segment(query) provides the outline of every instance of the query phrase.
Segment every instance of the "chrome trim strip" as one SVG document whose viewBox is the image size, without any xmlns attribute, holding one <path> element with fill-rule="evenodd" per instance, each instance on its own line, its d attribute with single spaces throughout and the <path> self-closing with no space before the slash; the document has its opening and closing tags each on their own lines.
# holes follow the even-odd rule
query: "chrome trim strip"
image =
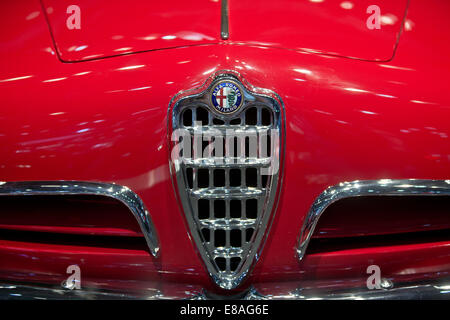
<svg viewBox="0 0 450 320">
<path fill-rule="evenodd" d="M 132 212 L 138 223 L 146 240 L 148 246 L 153 256 L 157 258 L 159 251 L 159 242 L 156 230 L 151 219 L 150 215 L 140 197 L 127 187 L 114 184 L 77 181 L 22 181 L 18 182 L 0 182 L 0 196 L 31 195 L 98 195 L 113 198 L 123 203 Z"/>
<path fill-rule="evenodd" d="M 383 179 L 379 180 L 372 180 L 345 182 L 339 184 L 328 188 L 317 197 L 310 209 L 304 222 L 298 241 L 297 255 L 300 261 L 302 259 L 319 219 L 324 211 L 332 204 L 337 201 L 345 198 L 367 196 L 435 196 L 450 195 L 450 180 L 424 180 L 408 179 L 400 180 Z"/>
<path fill-rule="evenodd" d="M 227 40 L 229 37 L 229 21 L 228 4 L 228 0 L 222 0 L 221 3 L 221 37 L 223 40 Z"/>
</svg>

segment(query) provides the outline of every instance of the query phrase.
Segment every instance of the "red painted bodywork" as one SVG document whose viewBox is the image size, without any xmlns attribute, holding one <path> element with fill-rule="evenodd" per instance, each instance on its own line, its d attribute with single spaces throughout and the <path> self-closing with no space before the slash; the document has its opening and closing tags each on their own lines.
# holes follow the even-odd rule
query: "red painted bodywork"
<svg viewBox="0 0 450 320">
<path fill-rule="evenodd" d="M 75 3 L 71 0 L 44 0 L 43 4 L 50 23 L 57 50 L 61 59 L 65 61 L 80 61 L 158 49 L 217 43 L 220 38 L 217 31 L 220 26 L 220 1 L 148 1 L 142 0 L 124 1 L 98 0 L 94 1 L 82 0 L 76 2 L 82 15 L 80 29 L 69 29 L 66 25 L 68 17 L 67 8 Z"/>
<path fill-rule="evenodd" d="M 365 279 L 365 267 L 377 263 L 387 277 L 397 280 L 449 275 L 450 267 L 450 241 L 445 241 L 343 250 L 306 255 L 300 263 L 295 254 L 298 236 L 305 217 L 315 198 L 329 186 L 344 181 L 387 178 L 396 179 L 450 179 L 450 95 L 448 78 L 450 69 L 449 20 L 450 3 L 444 0 L 431 3 L 411 1 L 395 56 L 391 59 L 396 30 L 400 30 L 401 18 L 382 32 L 384 36 L 373 42 L 354 42 L 365 37 L 356 31 L 335 42 L 325 29 L 314 38 L 306 31 L 295 37 L 293 29 L 321 30 L 321 20 L 335 30 L 340 25 L 327 20 L 342 11 L 338 4 L 307 2 L 298 7 L 308 13 L 298 22 L 286 7 L 280 14 L 272 15 L 262 9 L 264 3 L 230 1 L 230 40 L 218 40 L 219 28 L 208 25 L 209 18 L 218 27 L 220 16 L 216 11 L 193 27 L 189 22 L 198 15 L 196 4 L 178 17 L 175 25 L 158 25 L 157 31 L 131 27 L 135 22 L 128 18 L 123 40 L 116 43 L 103 37 L 105 31 L 115 33 L 115 21 L 99 18 L 107 26 L 98 26 L 98 30 L 82 30 L 90 44 L 84 51 L 69 52 L 70 45 L 84 45 L 64 30 L 54 30 L 58 50 L 54 45 L 39 0 L 1 2 L 0 7 L 0 181 L 45 180 L 80 180 L 115 183 L 127 186 L 142 198 L 155 224 L 161 243 L 160 258 L 153 258 L 145 248 L 104 248 L 100 242 L 97 246 L 82 246 L 0 240 L 0 278 L 6 280 L 59 284 L 65 278 L 67 265 L 76 264 L 82 266 L 84 283 L 105 288 L 157 289 L 165 293 L 183 296 L 203 288 L 217 290 L 208 275 L 190 239 L 174 194 L 168 166 L 167 111 L 171 98 L 180 91 L 198 86 L 217 70 L 234 70 L 254 86 L 271 89 L 283 99 L 286 116 L 286 146 L 284 180 L 277 212 L 261 257 L 242 288 L 252 284 L 263 291 L 281 281 L 294 287 L 312 280 L 322 281 Z M 143 42 L 134 39 L 135 34 L 165 33 L 195 31 L 214 38 L 197 47 L 187 40 Z M 114 55 L 114 49 L 131 45 L 137 52 L 168 47 L 178 47 L 74 63 L 61 62 L 87 59 L 90 54 Z M 344 14 L 340 23 L 349 28 L 355 23 L 361 32 L 368 15 L 354 15 Z M 406 5 L 384 1 L 400 16 Z M 55 13 L 61 10 L 62 2 L 45 0 L 46 5 L 55 5 Z M 61 28 L 63 22 L 49 15 L 52 27 Z M 384 62 L 362 61 L 341 56 L 357 57 L 361 59 L 390 59 Z M 171 1 L 174 8 L 184 8 L 182 1 Z M 287 26 L 277 33 L 274 25 Z M 219 9 L 215 1 L 206 7 Z M 126 13 L 139 13 L 135 8 Z M 301 49 L 310 46 L 314 51 Z"/>
<path fill-rule="evenodd" d="M 255 1 L 249 0 L 230 1 L 230 33 L 232 33 L 232 40 L 240 43 L 300 50 L 308 52 L 347 57 L 357 59 L 383 61 L 388 60 L 393 56 L 401 30 L 402 21 L 405 17 L 408 0 L 387 0 L 377 1 L 376 5 L 381 9 L 380 29 L 369 29 L 366 24 L 368 17 L 367 8 L 376 3 L 370 0 L 346 1 L 338 0 L 316 1 L 303 0 L 299 1 L 286 0 L 270 1 L 260 1 L 255 6 Z"/>
<path fill-rule="evenodd" d="M 68 62 L 89 60 L 151 50 L 208 44 L 220 43 L 220 35 L 217 31 L 220 23 L 220 2 L 208 0 L 190 2 L 186 1 L 156 1 L 134 0 L 130 3 L 126 1 L 82 0 L 76 2 L 82 13 L 80 29 L 69 29 L 66 25 L 72 11 L 67 12 L 67 8 L 74 3 L 68 0 L 42 0 L 55 42 L 57 52 L 61 60 Z M 305 0 L 259 1 L 258 6 L 251 0 L 230 1 L 230 31 L 233 35 L 232 41 L 240 43 L 301 50 L 309 52 L 379 61 L 388 60 L 393 56 L 401 30 L 401 22 L 406 14 L 407 0 L 384 0 L 376 3 L 383 9 L 381 20 L 382 28 L 373 30 L 368 29 L 365 22 L 369 15 L 366 10 L 373 3 L 369 0 L 359 1 L 355 3 L 338 0 L 329 0 L 323 3 L 316 3 Z"/>
</svg>

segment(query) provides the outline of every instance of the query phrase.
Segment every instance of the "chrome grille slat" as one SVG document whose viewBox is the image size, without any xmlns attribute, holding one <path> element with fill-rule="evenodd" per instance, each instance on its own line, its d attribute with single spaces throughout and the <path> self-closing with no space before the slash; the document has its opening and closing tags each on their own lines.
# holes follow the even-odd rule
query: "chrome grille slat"
<svg viewBox="0 0 450 320">
<path fill-rule="evenodd" d="M 234 157 L 236 158 L 225 158 L 221 159 L 213 158 L 202 158 L 198 159 L 186 158 L 183 159 L 183 163 L 188 167 L 194 167 L 199 168 L 203 167 L 214 168 L 241 168 L 246 166 L 251 167 L 265 167 L 269 166 L 271 162 L 271 158 L 249 158 L 243 159 Z"/>
<path fill-rule="evenodd" d="M 244 250 L 241 248 L 228 247 L 230 248 L 219 247 L 221 248 L 217 248 L 213 249 L 213 255 L 216 257 L 231 257 L 233 256 L 238 257 L 242 254 Z"/>
<path fill-rule="evenodd" d="M 192 133 L 196 132 L 197 133 L 206 133 L 214 131 L 212 130 L 219 131 L 223 135 L 225 135 L 227 130 L 233 130 L 234 133 L 242 134 L 253 133 L 251 132 L 260 133 L 265 132 L 272 128 L 269 126 L 259 126 L 243 125 L 245 126 L 237 125 L 228 125 L 230 126 L 222 125 L 209 125 L 205 126 L 183 127 Z"/>
<path fill-rule="evenodd" d="M 242 188 L 229 188 L 205 188 L 189 191 L 190 195 L 195 198 L 214 199 L 229 199 L 233 198 L 242 199 L 246 199 L 250 197 L 265 197 L 265 189 L 249 188 L 246 189 Z"/>
<path fill-rule="evenodd" d="M 278 172 L 263 180 L 261 171 L 273 166 L 275 160 L 279 163 L 282 145 L 281 104 L 271 96 L 253 93 L 245 88 L 231 76 L 227 75 L 230 80 L 238 84 L 245 93 L 243 105 L 236 115 L 222 116 L 211 107 L 207 90 L 182 98 L 174 104 L 171 117 L 173 130 L 181 129 L 189 135 L 186 142 L 190 142 L 193 154 L 183 152 L 183 156 L 175 161 L 176 175 L 176 183 L 183 208 L 193 238 L 210 274 L 219 286 L 228 289 L 235 288 L 247 274 L 266 234 L 273 208 L 279 177 Z M 263 138 L 274 131 L 277 135 L 270 140 L 271 152 L 267 154 Z M 186 125 L 183 116 L 188 109 L 191 114 L 191 122 Z M 203 142 L 193 137 L 203 135 Z M 192 189 L 188 183 L 188 177 L 192 178 Z M 188 176 L 188 170 L 192 170 L 192 176 Z M 199 201 L 206 201 L 201 207 Z M 263 109 L 266 117 L 263 121 Z M 266 121 L 269 113 L 270 121 Z M 206 149 L 208 155 L 203 154 Z"/>
<path fill-rule="evenodd" d="M 203 227 L 207 227 L 215 229 L 220 229 L 229 230 L 237 228 L 253 227 L 257 224 L 255 219 L 231 219 L 227 217 L 226 219 L 220 219 L 200 220 L 199 224 Z"/>
</svg>

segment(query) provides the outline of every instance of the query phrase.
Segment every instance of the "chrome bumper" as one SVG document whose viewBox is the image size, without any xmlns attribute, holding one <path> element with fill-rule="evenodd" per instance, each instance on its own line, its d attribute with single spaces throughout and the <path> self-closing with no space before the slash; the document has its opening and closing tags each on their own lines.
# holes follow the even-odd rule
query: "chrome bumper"
<svg viewBox="0 0 450 320">
<path fill-rule="evenodd" d="M 206 291 L 186 297 L 184 299 L 199 300 L 219 300 L 223 299 L 258 300 L 410 300 L 433 300 L 450 299 L 450 279 L 441 280 L 443 279 L 411 284 L 407 284 L 389 289 L 370 290 L 366 288 L 361 288 L 348 290 L 330 291 L 315 289 L 298 289 L 292 292 L 286 294 L 268 295 L 262 295 L 253 287 L 238 296 L 219 296 L 211 294 Z M 135 295 L 124 293 L 84 290 L 74 290 L 15 284 L 0 284 L 0 300 L 72 300 L 76 299 L 83 300 L 105 300 L 129 299 L 152 300 L 183 299 L 182 297 L 176 297 L 166 296 L 161 293 L 157 293 L 150 295 Z"/>
</svg>

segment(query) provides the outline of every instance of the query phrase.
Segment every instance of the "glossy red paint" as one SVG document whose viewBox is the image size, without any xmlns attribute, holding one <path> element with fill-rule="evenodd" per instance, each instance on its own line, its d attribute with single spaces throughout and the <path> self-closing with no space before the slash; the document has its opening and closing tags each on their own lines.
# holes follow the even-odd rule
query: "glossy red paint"
<svg viewBox="0 0 450 320">
<path fill-rule="evenodd" d="M 408 0 L 386 0 L 374 2 L 369 0 L 360 1 L 348 1 L 336 0 L 318 1 L 302 0 L 298 1 L 284 0 L 273 1 L 267 0 L 260 1 L 245 0 L 241 1 L 230 1 L 230 32 L 234 41 L 250 44 L 299 50 L 307 52 L 349 57 L 357 59 L 381 61 L 392 59 L 401 31 L 402 22 L 406 14 Z M 375 4 L 380 8 L 381 18 L 381 29 L 369 29 L 366 22 L 373 13 L 371 9 L 368 14 L 367 9 Z"/>
<path fill-rule="evenodd" d="M 82 0 L 75 2 L 80 10 L 80 29 L 68 29 L 67 20 L 71 21 L 72 11 L 67 12 L 73 1 L 65 0 L 43 0 L 43 5 L 49 20 L 59 56 L 64 61 L 82 61 L 151 50 L 213 43 L 218 41 L 220 37 L 219 29 L 220 25 L 220 5 L 219 1 L 204 0 L 200 1 L 182 1 L 178 0 L 162 1 L 147 1 L 143 0 L 121 1 L 112 1 L 104 0 L 96 1 Z"/>
<path fill-rule="evenodd" d="M 80 263 L 91 281 L 113 287 L 114 280 L 130 287 L 159 285 L 162 290 L 176 283 L 190 285 L 193 291 L 201 287 L 215 289 L 189 237 L 170 180 L 167 139 L 167 108 L 172 97 L 181 90 L 199 86 L 216 70 L 235 70 L 253 85 L 276 91 L 283 100 L 286 114 L 286 146 L 284 182 L 275 219 L 261 257 L 244 285 L 272 281 L 299 281 L 305 273 L 314 278 L 340 277 L 337 270 L 350 269 L 344 273 L 346 279 L 365 277 L 364 268 L 376 261 L 387 277 L 404 274 L 437 276 L 437 269 L 442 276 L 449 271 L 449 242 L 409 245 L 390 249 L 370 248 L 306 256 L 300 264 L 295 255 L 297 238 L 307 212 L 316 197 L 327 187 L 343 181 L 388 178 L 449 179 L 450 165 L 450 94 L 448 87 L 450 45 L 446 40 L 450 27 L 447 17 L 450 7 L 447 1 L 436 1 L 433 5 L 412 1 L 394 60 L 378 63 L 258 45 L 233 36 L 233 26 L 229 41 L 203 46 L 195 46 L 128 55 L 80 63 L 62 63 L 57 57 L 38 0 L 1 3 L 0 90 L 0 180 L 9 181 L 37 180 L 79 180 L 112 182 L 127 186 L 140 196 L 148 208 L 160 236 L 162 254 L 156 260 L 146 251 L 47 245 L 1 241 L 0 246 L 0 274 L 5 278 L 20 281 L 38 282 L 45 278 L 56 285 L 66 278 L 66 266 Z M 283 23 L 283 17 L 275 16 L 279 23 Z M 231 6 L 230 18 L 234 20 Z"/>
<path fill-rule="evenodd" d="M 278 269 L 269 270 L 254 277 L 252 284 L 261 294 L 287 294 L 299 288 L 344 289 L 365 287 L 368 276 L 367 267 L 371 265 L 379 265 L 383 276 L 390 279 L 396 284 L 433 278 L 449 277 L 450 258 L 449 254 L 448 241 L 440 242 L 402 246 L 383 246 L 375 248 L 366 248 L 346 250 L 307 255 L 301 263 L 302 272 L 293 274 L 286 270 L 282 272 Z"/>
<path fill-rule="evenodd" d="M 179 287 L 196 288 L 195 292 L 199 292 L 202 284 L 208 285 L 208 280 L 204 275 L 194 272 L 187 266 L 182 270 L 174 268 L 178 272 L 170 272 L 166 265 L 162 271 L 157 261 L 154 261 L 147 250 L 140 248 L 132 249 L 108 248 L 91 246 L 87 247 L 79 246 L 66 246 L 50 244 L 33 244 L 22 242 L 0 240 L 0 252 L 2 259 L 0 275 L 3 281 L 27 282 L 58 285 L 67 277 L 66 270 L 69 265 L 76 264 L 80 266 L 82 272 L 83 286 L 87 288 L 97 288 L 115 290 L 120 289 L 143 294 L 148 293 L 149 295 L 158 290 L 167 294 L 166 288 L 172 283 L 178 283 Z"/>
</svg>

